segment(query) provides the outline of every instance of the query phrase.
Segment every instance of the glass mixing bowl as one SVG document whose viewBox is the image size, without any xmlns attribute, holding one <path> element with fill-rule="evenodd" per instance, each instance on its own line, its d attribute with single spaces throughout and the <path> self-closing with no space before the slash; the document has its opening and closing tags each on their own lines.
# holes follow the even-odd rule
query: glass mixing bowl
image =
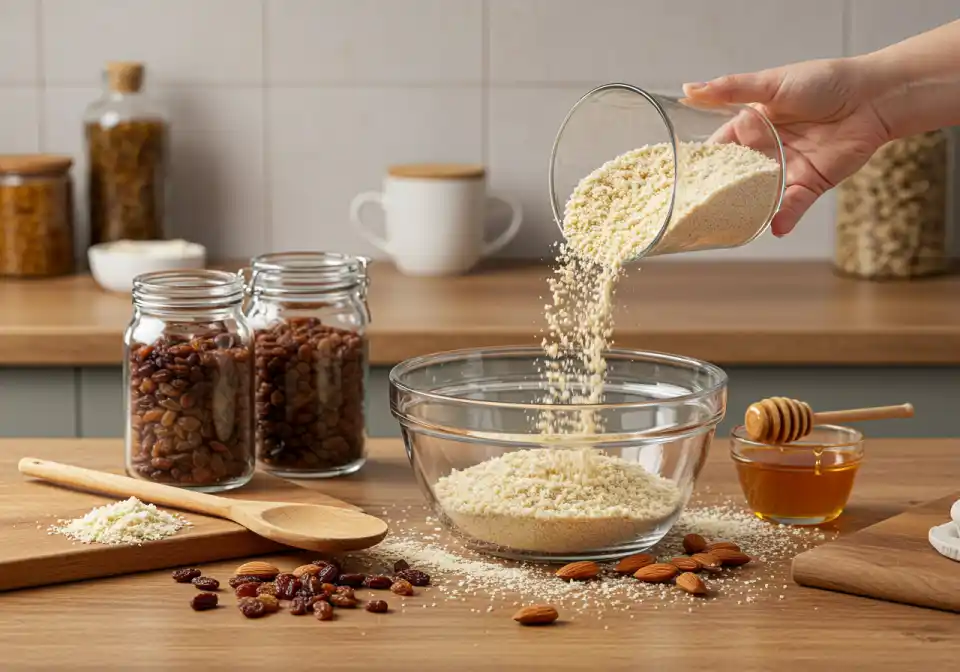
<svg viewBox="0 0 960 672">
<path fill-rule="evenodd" d="M 410 359 L 396 366 L 390 373 L 391 411 L 400 424 L 407 453 L 421 489 L 441 522 L 473 549 L 515 559 L 566 561 L 581 559 L 611 559 L 648 549 L 667 535 L 689 499 L 726 405 L 727 375 L 718 367 L 695 359 L 652 352 L 613 350 L 606 353 L 607 375 L 602 403 L 590 405 L 545 405 L 544 352 L 536 346 L 452 351 Z M 543 413 L 578 414 L 590 411 L 599 422 L 597 433 L 588 435 L 546 434 L 538 426 Z M 509 456 L 520 451 L 552 451 L 535 455 L 581 466 L 573 480 L 553 474 L 546 479 L 532 476 L 514 460 L 536 457 L 531 454 Z M 574 482 L 599 473 L 617 489 L 604 495 L 606 508 L 584 510 L 572 496 L 583 489 Z M 465 471 L 494 459 L 502 470 L 468 488 L 453 488 Z M 500 494 L 507 492 L 514 496 L 538 493 L 538 505 L 506 510 Z M 649 507 L 623 506 L 636 500 L 641 489 L 658 495 Z M 621 480 L 624 467 L 632 478 Z M 600 470 L 615 465 L 614 472 Z"/>
</svg>

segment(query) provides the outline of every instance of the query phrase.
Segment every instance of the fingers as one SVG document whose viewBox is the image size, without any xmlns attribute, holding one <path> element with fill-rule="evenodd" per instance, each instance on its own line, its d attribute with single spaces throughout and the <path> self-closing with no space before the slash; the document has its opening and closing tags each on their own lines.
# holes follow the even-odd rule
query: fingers
<svg viewBox="0 0 960 672">
<path fill-rule="evenodd" d="M 780 88 L 785 72 L 779 68 L 775 68 L 752 73 L 740 74 L 724 76 L 704 83 L 692 83 L 684 84 L 683 88 L 685 95 L 695 100 L 714 101 L 728 103 L 769 103 L 774 100 Z"/>
<path fill-rule="evenodd" d="M 771 232 L 778 237 L 785 236 L 793 230 L 800 219 L 813 204 L 817 200 L 818 196 L 814 191 L 800 184 L 791 184 L 786 188 L 781 206 L 774 218 L 771 225 Z"/>
</svg>

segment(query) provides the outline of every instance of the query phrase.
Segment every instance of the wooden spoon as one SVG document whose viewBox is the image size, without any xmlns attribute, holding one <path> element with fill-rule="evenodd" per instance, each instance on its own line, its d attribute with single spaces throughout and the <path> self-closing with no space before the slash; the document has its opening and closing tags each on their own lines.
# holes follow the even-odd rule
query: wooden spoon
<svg viewBox="0 0 960 672">
<path fill-rule="evenodd" d="M 808 435 L 816 425 L 833 424 L 870 420 L 914 417 L 914 407 L 908 403 L 899 405 L 814 413 L 807 403 L 797 400 L 780 397 L 771 397 L 750 405 L 746 411 L 744 425 L 749 436 L 755 441 L 772 444 L 783 444 L 793 442 Z"/>
<path fill-rule="evenodd" d="M 285 545 L 316 551 L 337 552 L 362 549 L 375 545 L 385 537 L 388 527 L 384 521 L 359 511 L 325 505 L 273 502 L 225 498 L 108 473 L 27 457 L 20 460 L 18 467 L 21 473 L 61 485 L 123 497 L 133 496 L 148 502 L 231 520 L 259 535 Z"/>
</svg>

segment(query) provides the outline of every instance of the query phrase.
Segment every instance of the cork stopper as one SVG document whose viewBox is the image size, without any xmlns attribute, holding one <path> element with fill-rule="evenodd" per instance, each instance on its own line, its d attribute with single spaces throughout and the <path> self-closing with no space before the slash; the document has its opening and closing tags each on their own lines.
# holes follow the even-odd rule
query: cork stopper
<svg viewBox="0 0 960 672">
<path fill-rule="evenodd" d="M 0 155 L 0 174 L 31 175 L 44 175 L 65 173 L 70 167 L 73 161 L 71 157 L 67 156 L 47 154 L 24 154 L 22 155 Z"/>
<path fill-rule="evenodd" d="M 422 164 L 409 164 L 393 165 L 388 168 L 388 175 L 395 177 L 417 179 L 476 179 L 484 177 L 485 169 L 483 165 L 469 164 L 437 163 L 424 163 Z"/>
<path fill-rule="evenodd" d="M 134 93 L 140 91 L 143 82 L 144 72 L 144 66 L 141 62 L 123 61 L 116 61 L 106 63 L 106 69 L 108 84 L 110 89 L 115 92 L 122 93 Z"/>
</svg>

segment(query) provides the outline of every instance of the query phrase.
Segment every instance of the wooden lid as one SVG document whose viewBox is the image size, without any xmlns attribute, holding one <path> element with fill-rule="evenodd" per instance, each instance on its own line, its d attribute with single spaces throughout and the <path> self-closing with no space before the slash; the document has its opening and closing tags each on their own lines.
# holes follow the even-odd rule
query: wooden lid
<svg viewBox="0 0 960 672">
<path fill-rule="evenodd" d="M 388 167 L 388 175 L 395 177 L 417 179 L 477 179 L 485 176 L 485 167 L 477 164 L 464 164 L 424 163 L 422 164 L 403 164 Z"/>
<path fill-rule="evenodd" d="M 66 172 L 72 164 L 72 158 L 68 156 L 45 154 L 36 154 L 28 155 L 0 155 L 0 173 L 7 173 L 29 175 L 60 173 Z"/>
<path fill-rule="evenodd" d="M 129 93 L 138 92 L 142 87 L 144 72 L 144 66 L 141 62 L 127 61 L 115 61 L 106 63 L 106 68 L 108 84 L 112 91 L 123 93 Z"/>
</svg>

